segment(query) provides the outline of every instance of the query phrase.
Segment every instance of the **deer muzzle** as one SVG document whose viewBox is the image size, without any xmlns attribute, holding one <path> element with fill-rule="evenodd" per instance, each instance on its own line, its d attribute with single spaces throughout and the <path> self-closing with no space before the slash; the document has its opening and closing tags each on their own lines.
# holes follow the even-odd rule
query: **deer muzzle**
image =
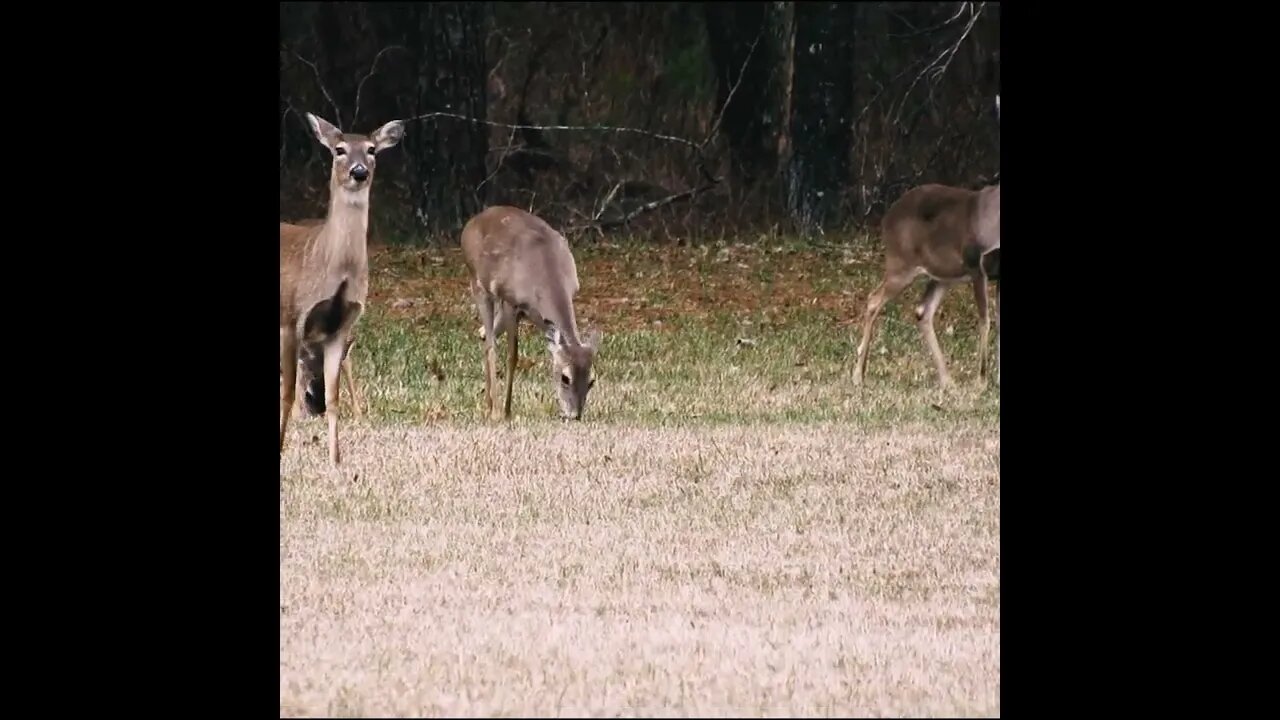
<svg viewBox="0 0 1280 720">
<path fill-rule="evenodd" d="M 368 178 L 369 174 L 367 167 L 362 164 L 355 164 L 350 171 L 350 176 L 358 182 L 363 182 Z"/>
</svg>

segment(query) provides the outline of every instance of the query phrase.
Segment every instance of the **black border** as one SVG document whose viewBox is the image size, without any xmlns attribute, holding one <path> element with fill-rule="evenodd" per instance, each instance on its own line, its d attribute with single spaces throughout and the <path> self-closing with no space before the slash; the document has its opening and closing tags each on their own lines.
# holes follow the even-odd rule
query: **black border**
<svg viewBox="0 0 1280 720">
<path fill-rule="evenodd" d="M 42 588 L 43 597 L 65 596 L 58 616 L 81 625 L 77 636 L 49 642 L 50 660 L 69 661 L 77 680 L 70 702 L 122 701 L 141 707 L 255 717 L 279 717 L 279 485 L 270 481 L 270 466 L 279 464 L 278 429 L 260 398 L 269 396 L 271 354 L 278 356 L 278 334 L 263 311 L 278 300 L 278 277 L 270 268 L 278 249 L 269 232 L 279 222 L 278 191 L 270 176 L 278 160 L 278 12 L 266 5 L 87 10 L 53 20 L 60 52 L 75 53 L 71 72 L 51 71 L 39 77 L 81 97 L 50 96 L 45 108 L 68 125 L 60 138 L 37 126 L 34 140 L 58 140 L 67 156 L 56 168 L 60 189 L 51 220 L 73 229 L 40 243 L 58 264 L 60 248 L 78 258 L 77 298 L 68 317 L 79 317 L 70 362 L 41 379 L 59 384 L 73 379 L 75 398 L 50 419 L 65 437 L 58 452 L 86 461 L 54 491 L 74 495 L 80 518 L 55 522 L 80 534 L 69 546 L 67 589 Z M 118 191 L 93 192 L 104 180 Z M 43 57 L 30 64 L 52 67 Z"/>
</svg>

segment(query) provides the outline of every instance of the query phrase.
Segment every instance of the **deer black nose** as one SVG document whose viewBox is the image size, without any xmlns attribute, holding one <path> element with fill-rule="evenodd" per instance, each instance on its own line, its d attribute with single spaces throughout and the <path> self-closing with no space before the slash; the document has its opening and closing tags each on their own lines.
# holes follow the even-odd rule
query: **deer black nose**
<svg viewBox="0 0 1280 720">
<path fill-rule="evenodd" d="M 367 179 L 369 173 L 367 168 L 363 164 L 358 164 L 353 166 L 350 172 L 351 176 L 356 180 L 361 182 Z"/>
</svg>

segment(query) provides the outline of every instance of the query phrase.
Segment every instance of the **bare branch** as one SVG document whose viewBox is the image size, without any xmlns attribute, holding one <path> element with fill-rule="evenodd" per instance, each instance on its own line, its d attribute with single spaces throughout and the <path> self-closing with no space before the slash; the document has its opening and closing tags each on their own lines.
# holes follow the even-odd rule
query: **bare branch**
<svg viewBox="0 0 1280 720">
<path fill-rule="evenodd" d="M 358 115 L 361 102 L 362 93 L 366 82 L 375 74 L 377 67 L 379 61 L 386 52 L 393 50 L 407 50 L 401 46 L 394 45 L 383 48 L 376 54 L 369 71 L 358 83 L 352 120 L 353 124 L 358 120 Z"/>
<path fill-rule="evenodd" d="M 317 84 L 332 107 L 335 114 L 334 120 L 338 128 L 344 128 L 341 116 L 340 108 L 329 92 L 322 80 L 317 65 L 296 52 L 292 54 L 299 60 L 311 68 L 315 77 Z"/>
<path fill-rule="evenodd" d="M 723 120 L 725 113 L 745 75 L 745 71 L 755 52 L 757 46 L 764 32 L 765 26 L 762 22 L 762 27 L 753 42 L 747 55 L 742 64 L 737 78 L 720 110 L 718 115 L 707 135 L 699 146 L 700 149 L 704 148 L 715 136 Z"/>
<path fill-rule="evenodd" d="M 912 32 L 902 34 L 888 33 L 886 37 L 895 38 L 905 38 L 916 37 L 933 33 L 951 26 L 960 18 L 969 2 L 960 2 L 955 13 L 951 17 L 939 24 L 931 27 L 917 30 L 913 28 Z M 903 17 L 894 15 L 910 27 Z"/>
<path fill-rule="evenodd" d="M 960 36 L 953 45 L 945 49 L 935 58 L 915 77 L 902 96 L 894 121 L 895 125 L 900 122 L 906 99 L 922 78 L 928 75 L 931 83 L 935 83 L 940 80 L 963 42 L 967 37 L 984 9 L 986 3 L 982 2 L 974 9 L 972 3 L 963 3 L 971 10 L 971 16 Z"/>
<path fill-rule="evenodd" d="M 648 131 L 636 128 L 599 125 L 586 126 L 554 125 L 511 124 L 473 118 L 459 114 L 439 111 L 403 119 L 407 122 L 445 117 L 482 125 L 507 129 L 546 131 L 589 131 L 637 134 L 659 140 L 676 143 L 692 148 L 696 151 L 702 150 L 699 145 L 687 139 Z"/>
<path fill-rule="evenodd" d="M 618 181 L 613 187 L 599 207 L 591 221 L 597 225 L 604 213 L 612 202 L 614 198 L 622 187 L 624 183 Z"/>
<path fill-rule="evenodd" d="M 489 175 L 483 179 L 481 183 L 475 188 L 474 192 L 479 202 L 481 198 L 480 193 L 484 186 L 492 180 L 500 170 L 512 150 L 517 147 L 514 143 L 515 136 L 518 130 L 512 128 L 511 134 L 508 139 L 507 143 Z M 479 204 L 483 205 L 482 200 Z"/>
<path fill-rule="evenodd" d="M 979 4 L 962 33 L 950 50 L 945 62 L 941 67 L 936 69 L 931 80 L 936 83 L 945 73 L 957 53 L 960 46 L 970 33 L 982 13 L 986 3 L 984 2 Z"/>
<path fill-rule="evenodd" d="M 681 200 L 692 198 L 713 187 L 715 183 L 707 183 L 697 187 L 667 196 L 644 204 L 635 208 L 621 217 L 601 222 L 597 220 L 589 224 L 570 228 L 569 233 L 593 229 L 598 231 L 603 229 L 626 225 L 641 215 Z M 717 177 L 716 182 L 720 182 Z"/>
</svg>

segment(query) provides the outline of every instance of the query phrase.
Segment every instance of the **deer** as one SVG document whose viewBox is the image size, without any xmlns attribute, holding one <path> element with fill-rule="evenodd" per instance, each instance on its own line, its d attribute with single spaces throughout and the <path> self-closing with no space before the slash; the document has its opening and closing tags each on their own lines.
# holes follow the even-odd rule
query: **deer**
<svg viewBox="0 0 1280 720">
<path fill-rule="evenodd" d="M 870 293 L 863 315 L 861 340 L 857 348 L 853 374 L 854 385 L 860 385 L 864 382 L 870 342 L 875 324 L 885 304 L 894 299 L 922 273 L 928 277 L 921 302 L 915 309 L 917 325 L 935 367 L 941 387 L 954 387 L 933 327 L 933 319 L 948 288 L 967 281 L 972 284 L 979 317 L 979 362 L 978 385 L 986 385 L 990 321 L 988 309 L 988 272 L 999 273 L 1000 215 L 1000 186 L 998 182 L 977 190 L 927 183 L 909 190 L 890 207 L 881 223 L 881 233 L 885 254 L 882 282 Z M 999 331 L 999 285 L 997 281 L 997 347 Z M 999 98 L 997 94 L 995 105 L 997 121 L 999 117 Z"/>
<path fill-rule="evenodd" d="M 933 318 L 948 288 L 965 281 L 972 283 L 979 316 L 979 384 L 986 383 L 989 328 L 987 270 L 999 266 L 985 261 L 982 257 L 999 246 L 1000 185 L 994 184 L 977 191 L 937 184 L 926 184 L 910 190 L 891 206 L 882 221 L 881 234 L 885 249 L 883 279 L 869 296 L 862 319 L 862 337 L 857 349 L 853 375 L 855 386 L 864 381 L 870 343 L 875 324 L 885 304 L 895 298 L 922 273 L 928 277 L 922 300 L 915 310 L 917 323 L 943 388 L 953 386 L 933 326 Z"/>
<path fill-rule="evenodd" d="M 368 135 L 346 133 L 312 113 L 305 114 L 314 136 L 332 155 L 329 188 L 329 207 L 323 222 L 306 224 L 280 223 L 280 307 L 281 369 L 280 448 L 283 454 L 288 423 L 296 398 L 299 361 L 307 354 L 321 358 L 311 363 L 323 376 L 324 413 L 328 422 L 328 456 L 333 467 L 341 464 L 338 434 L 339 396 L 339 376 L 357 324 L 367 303 L 369 279 L 367 238 L 370 196 L 377 154 L 397 145 L 404 136 L 403 122 L 393 119 Z"/>
<path fill-rule="evenodd" d="M 573 304 L 580 287 L 575 262 L 566 238 L 542 219 L 529 212 L 510 206 L 491 206 L 471 218 L 462 229 L 461 244 L 465 262 L 471 274 L 470 287 L 482 326 L 480 332 L 484 347 L 485 408 L 491 421 L 511 419 L 513 379 L 517 368 L 519 323 L 524 319 L 543 331 L 551 360 L 552 379 L 562 420 L 581 420 L 585 411 L 588 394 L 596 382 L 592 367 L 604 335 L 598 328 L 581 338 Z M 497 405 L 497 340 L 504 334 L 508 336 L 505 383 L 505 397 L 500 410 Z"/>
</svg>

